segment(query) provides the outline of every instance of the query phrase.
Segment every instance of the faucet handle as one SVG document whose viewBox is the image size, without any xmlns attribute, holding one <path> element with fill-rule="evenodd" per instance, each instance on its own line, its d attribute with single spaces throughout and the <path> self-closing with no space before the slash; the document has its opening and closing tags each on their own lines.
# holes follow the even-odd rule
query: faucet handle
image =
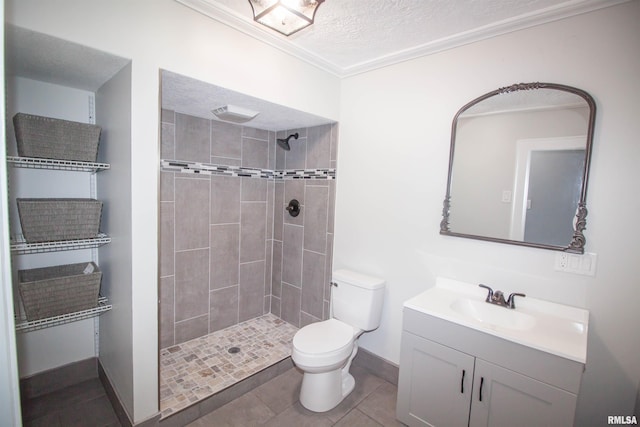
<svg viewBox="0 0 640 427">
<path fill-rule="evenodd" d="M 492 288 L 488 286 L 483 284 L 479 284 L 478 286 L 484 288 L 488 290 L 488 294 L 486 300 L 486 302 L 490 302 L 493 297 L 493 294 L 494 292 Z"/>
<path fill-rule="evenodd" d="M 513 309 L 515 308 L 515 301 L 514 301 L 516 296 L 522 297 L 526 297 L 526 295 L 522 293 L 511 293 L 508 298 L 507 301 L 508 306 Z"/>
</svg>

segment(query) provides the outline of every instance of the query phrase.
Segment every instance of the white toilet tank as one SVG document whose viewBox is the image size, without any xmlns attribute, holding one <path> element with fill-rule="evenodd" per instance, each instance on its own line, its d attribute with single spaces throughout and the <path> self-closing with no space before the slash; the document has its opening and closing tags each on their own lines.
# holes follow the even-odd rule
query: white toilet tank
<svg viewBox="0 0 640 427">
<path fill-rule="evenodd" d="M 332 288 L 333 317 L 341 321 L 364 331 L 370 331 L 379 327 L 383 302 L 385 281 L 381 279 L 348 270 L 342 269 L 333 272 L 333 283 L 336 284 Z"/>
</svg>

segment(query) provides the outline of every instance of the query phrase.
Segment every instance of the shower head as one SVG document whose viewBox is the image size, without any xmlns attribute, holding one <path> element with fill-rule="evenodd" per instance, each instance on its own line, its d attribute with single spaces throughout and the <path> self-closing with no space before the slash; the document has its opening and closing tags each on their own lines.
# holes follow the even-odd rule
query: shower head
<svg viewBox="0 0 640 427">
<path fill-rule="evenodd" d="M 297 140 L 299 135 L 297 133 L 289 135 L 286 139 L 277 139 L 277 144 L 286 151 L 289 151 L 290 149 L 289 141 L 292 137 Z"/>
</svg>

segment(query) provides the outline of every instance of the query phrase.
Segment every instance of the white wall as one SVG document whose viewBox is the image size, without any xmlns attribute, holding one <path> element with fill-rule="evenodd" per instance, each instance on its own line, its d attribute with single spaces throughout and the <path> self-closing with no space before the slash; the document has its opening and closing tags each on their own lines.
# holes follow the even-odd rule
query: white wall
<svg viewBox="0 0 640 427">
<path fill-rule="evenodd" d="M 132 217 L 131 206 L 132 202 L 130 185 L 132 173 L 131 152 L 131 65 L 127 65 L 96 92 L 96 119 L 103 129 L 101 137 L 98 161 L 109 163 L 111 169 L 100 172 L 97 182 L 98 198 L 103 201 L 101 227 L 112 239 L 111 243 L 99 248 L 100 266 L 103 273 L 101 288 L 102 295 L 108 298 L 113 307 L 110 311 L 100 316 L 100 349 L 99 356 L 101 365 L 128 413 L 133 414 L 133 361 L 131 357 L 133 353 L 133 323 L 132 254 L 131 229 Z"/>
<path fill-rule="evenodd" d="M 21 417 L 19 393 L 18 371 L 15 336 L 11 268 L 11 262 L 9 244 L 8 192 L 6 158 L 6 145 L 5 138 L 0 138 L 0 259 L 0 308 L 0 358 L 0 416 L 7 425 L 21 425 Z M 4 32 L 0 36 L 0 52 L 4 58 Z M 4 62 L 0 64 L 0 77 L 4 81 L 5 72 Z M 5 122 L 0 119 L 0 135 L 5 135 Z M 4 1 L 0 0 L 0 18 L 4 18 Z M 0 117 L 5 117 L 5 107 L 3 102 L 0 106 Z M 5 99 L 5 85 L 0 88 L 0 98 Z"/>
<path fill-rule="evenodd" d="M 157 393 L 157 220 L 159 98 L 159 69 L 164 69 L 334 120 L 338 120 L 340 82 L 337 78 L 201 15 L 172 0 L 113 0 L 108 2 L 96 0 L 12 0 L 6 6 L 6 21 L 12 24 L 132 59 L 132 101 L 131 160 L 133 167 L 131 182 L 132 214 L 132 305 L 131 358 L 133 379 L 130 390 L 120 390 L 121 396 L 131 396 L 133 400 L 125 404 L 133 408 L 132 419 L 137 422 L 155 414 L 158 410 Z"/>
<path fill-rule="evenodd" d="M 19 370 L 21 378 L 96 356 L 94 329 L 94 318 L 31 332 L 17 334 L 16 338 L 18 350 Z M 90 102 L 93 102 L 94 94 L 90 92 L 18 77 L 7 78 L 7 116 L 12 117 L 18 112 L 33 114 L 86 123 L 90 122 Z M 15 233 L 20 233 L 20 222 L 14 199 L 28 197 L 91 197 L 91 181 L 88 173 L 77 172 L 13 168 L 9 170 L 11 230 Z M 91 250 L 77 250 L 13 256 L 13 270 L 26 269 L 84 262 L 92 259 Z M 11 121 L 7 127 L 7 149 L 13 155 L 17 155 L 14 126 Z M 14 295 L 18 295 L 18 290 L 14 283 Z"/>
<path fill-rule="evenodd" d="M 579 400 L 576 426 L 606 425 L 606 415 L 632 414 L 640 371 L 640 338 L 636 326 L 640 324 L 638 262 L 640 243 L 636 217 L 640 207 L 637 185 L 640 180 L 639 107 L 640 77 L 640 1 L 622 5 L 514 33 L 345 79 L 341 96 L 339 161 L 341 174 L 337 189 L 334 267 L 347 267 L 387 278 L 387 292 L 381 328 L 362 337 L 362 347 L 395 363 L 399 359 L 402 302 L 433 285 L 435 277 L 441 275 L 476 283 L 485 283 L 507 292 L 520 291 L 536 297 L 587 308 L 591 316 L 586 370 Z M 488 91 L 515 83 L 536 81 L 561 83 L 584 89 L 594 97 L 598 108 L 588 196 L 587 251 L 599 254 L 596 277 L 580 276 L 553 271 L 555 252 L 438 235 L 447 174 L 451 120 L 463 104 Z"/>
</svg>

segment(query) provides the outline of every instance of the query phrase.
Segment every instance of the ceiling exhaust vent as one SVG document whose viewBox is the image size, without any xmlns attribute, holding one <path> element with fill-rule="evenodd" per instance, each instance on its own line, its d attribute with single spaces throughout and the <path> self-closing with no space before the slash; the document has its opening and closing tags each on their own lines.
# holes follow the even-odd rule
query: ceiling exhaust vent
<svg viewBox="0 0 640 427">
<path fill-rule="evenodd" d="M 221 107 L 213 109 L 212 112 L 219 120 L 235 123 L 244 123 L 249 121 L 255 118 L 259 113 L 248 109 L 232 105 L 226 105 Z"/>
</svg>

